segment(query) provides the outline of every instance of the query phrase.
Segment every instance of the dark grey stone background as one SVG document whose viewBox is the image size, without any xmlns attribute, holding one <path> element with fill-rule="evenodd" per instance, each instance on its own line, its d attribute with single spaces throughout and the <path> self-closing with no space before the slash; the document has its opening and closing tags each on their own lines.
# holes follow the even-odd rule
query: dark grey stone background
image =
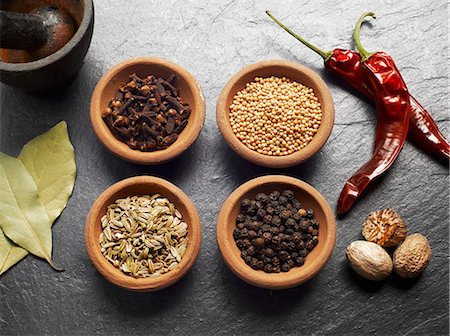
<svg viewBox="0 0 450 336">
<path fill-rule="evenodd" d="M 408 143 L 393 168 L 344 220 L 337 220 L 337 242 L 332 259 L 318 276 L 303 286 L 290 290 L 275 292 L 252 287 L 236 278 L 222 262 L 215 240 L 215 221 L 222 203 L 238 185 L 261 174 L 286 173 L 307 181 L 323 193 L 334 209 L 343 184 L 370 156 L 376 123 L 374 108 L 322 69 L 322 60 L 288 35 L 267 18 L 263 10 L 270 9 L 289 25 L 322 48 L 350 47 L 352 28 L 359 15 L 368 10 L 374 10 L 380 18 L 363 28 L 363 42 L 368 50 L 385 50 L 394 57 L 411 91 L 430 111 L 448 136 L 449 131 L 448 58 L 448 1 L 399 1 L 393 0 L 375 1 L 194 1 L 97 0 L 95 31 L 91 47 L 82 70 L 64 92 L 44 97 L 30 96 L 1 84 L 0 150 L 15 156 L 26 142 L 62 120 L 66 120 L 76 152 L 78 175 L 73 195 L 66 209 L 54 227 L 54 260 L 67 271 L 56 273 L 45 262 L 29 256 L 0 278 L 0 335 L 134 334 L 227 335 L 286 335 L 290 334 L 337 335 L 447 335 L 449 331 L 449 209 L 448 166 L 433 159 Z M 86 254 L 83 238 L 84 221 L 91 205 L 98 195 L 111 184 L 127 177 L 144 174 L 162 176 L 181 187 L 194 201 L 200 213 L 203 227 L 203 245 L 197 262 L 188 275 L 173 287 L 157 293 L 133 293 L 117 288 L 106 281 L 95 270 Z M 259 60 L 283 58 L 299 62 L 316 70 L 329 85 L 335 101 L 336 121 L 332 135 L 322 151 L 302 165 L 286 170 L 266 169 L 255 166 L 236 156 L 222 140 L 215 123 L 215 104 L 221 89 L 230 76 L 244 66 Z M 198 140 L 191 149 L 175 161 L 156 167 L 137 166 L 123 161 L 108 153 L 95 138 L 88 119 L 89 102 L 94 86 L 104 72 L 120 61 L 143 54 L 167 58 L 183 66 L 193 73 L 202 86 L 207 104 L 206 124 Z M 429 237 L 434 256 L 426 272 L 417 281 L 405 281 L 393 276 L 384 282 L 375 284 L 362 280 L 349 269 L 345 260 L 345 247 L 352 241 L 360 238 L 361 223 L 369 212 L 384 207 L 394 207 L 405 217 L 411 232 L 420 232 Z"/>
</svg>

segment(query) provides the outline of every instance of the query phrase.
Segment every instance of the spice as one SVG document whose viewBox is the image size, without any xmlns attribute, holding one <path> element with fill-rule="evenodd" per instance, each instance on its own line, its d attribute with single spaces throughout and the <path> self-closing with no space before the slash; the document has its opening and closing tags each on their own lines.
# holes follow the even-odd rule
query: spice
<svg viewBox="0 0 450 336">
<path fill-rule="evenodd" d="M 57 218 L 65 208 L 74 186 L 76 171 L 74 149 L 70 141 L 67 129 L 67 125 L 64 121 L 59 123 L 47 132 L 29 141 L 22 149 L 17 159 L 0 152 L 0 170 L 4 173 L 0 179 L 0 189 L 2 193 L 0 197 L 0 275 L 26 256 L 28 252 L 45 259 L 57 270 L 62 270 L 55 266 L 51 259 L 52 245 L 52 235 L 51 228 Z"/>
<path fill-rule="evenodd" d="M 413 278 L 419 276 L 427 267 L 431 259 L 432 253 L 428 240 L 424 235 L 417 233 L 407 236 L 403 243 L 394 251 L 393 260 L 394 271 L 402 278 Z"/>
<path fill-rule="evenodd" d="M 258 193 L 255 199 L 242 199 L 240 213 L 236 219 L 236 227 L 232 233 L 237 246 L 241 252 L 241 258 L 253 269 L 271 273 L 287 272 L 294 267 L 302 266 L 308 253 L 318 244 L 319 224 L 316 220 L 312 209 L 303 209 L 299 201 L 291 190 L 286 190 L 282 192 L 274 191 L 269 194 Z"/>
<path fill-rule="evenodd" d="M 99 238 L 101 252 L 109 262 L 126 274 L 136 278 L 157 277 L 174 269 L 181 261 L 186 252 L 188 242 L 187 233 L 188 226 L 182 219 L 182 215 L 168 199 L 156 194 L 152 196 L 134 196 L 116 200 L 113 204 L 109 205 L 106 213 L 101 220 L 102 231 Z"/>
<path fill-rule="evenodd" d="M 366 241 L 353 241 L 347 248 L 346 253 L 347 259 L 352 269 L 358 274 L 366 279 L 374 281 L 380 281 L 386 279 L 391 274 L 393 267 L 393 263 L 391 257 L 382 247 L 374 243 Z"/>
<path fill-rule="evenodd" d="M 321 105 L 312 89 L 301 84 L 284 77 L 280 78 L 272 76 L 266 78 L 256 77 L 253 82 L 247 83 L 245 88 L 236 94 L 230 107 L 230 124 L 234 133 L 241 142 L 251 149 L 261 154 L 272 156 L 282 156 L 289 155 L 302 149 L 310 143 L 320 127 L 322 116 Z"/>
<path fill-rule="evenodd" d="M 184 103 L 179 96 L 179 91 L 173 84 L 176 75 L 172 75 L 166 80 L 152 75 L 142 78 L 133 73 L 126 84 L 122 84 L 104 112 L 103 119 L 113 134 L 120 140 L 126 143 L 130 148 L 142 151 L 152 151 L 166 149 L 176 141 L 179 135 L 186 126 L 191 112 L 189 105 Z"/>
<path fill-rule="evenodd" d="M 362 93 L 371 101 L 375 101 L 375 94 L 362 69 L 361 55 L 356 51 L 337 48 L 331 51 L 323 51 L 310 43 L 292 31 L 275 18 L 269 11 L 265 11 L 274 21 L 295 38 L 322 57 L 326 68 L 343 80 L 352 87 Z M 413 96 L 409 94 L 410 106 L 410 114 L 408 138 L 420 147 L 424 148 L 428 152 L 446 160 L 450 159 L 450 143 L 440 131 L 438 126 L 430 114 Z"/>
<path fill-rule="evenodd" d="M 377 132 L 375 142 L 375 147 L 372 156 L 346 183 L 338 199 L 337 212 L 341 215 L 347 213 L 366 188 L 377 178 L 387 171 L 394 163 L 401 151 L 408 132 L 410 109 L 410 100 L 408 90 L 404 81 L 392 58 L 383 52 L 368 53 L 362 46 L 360 40 L 360 29 L 363 19 L 367 16 L 374 16 L 374 13 L 366 13 L 359 18 L 354 30 L 354 40 L 362 59 L 362 69 L 375 94 L 375 100 L 378 116 Z"/>
<path fill-rule="evenodd" d="M 391 209 L 384 209 L 382 210 L 374 211 L 367 217 L 363 225 L 362 233 L 365 239 L 384 247 L 389 247 L 396 246 L 404 240 L 406 236 L 406 225 L 404 221 L 398 213 Z"/>
</svg>

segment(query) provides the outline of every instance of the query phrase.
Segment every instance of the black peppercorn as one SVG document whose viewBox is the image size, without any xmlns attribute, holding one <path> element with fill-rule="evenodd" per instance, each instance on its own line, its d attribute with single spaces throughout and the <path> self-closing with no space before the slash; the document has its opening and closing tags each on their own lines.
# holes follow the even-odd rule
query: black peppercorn
<svg viewBox="0 0 450 336">
<path fill-rule="evenodd" d="M 304 263 L 304 258 L 302 257 L 297 257 L 295 260 L 295 261 L 298 266 L 302 266 Z"/>
<path fill-rule="evenodd" d="M 294 230 L 290 228 L 289 227 L 286 231 L 287 236 L 288 235 L 292 235 L 294 232 Z"/>
<path fill-rule="evenodd" d="M 250 205 L 250 200 L 248 199 L 243 199 L 241 203 L 241 207 L 243 210 L 247 209 Z"/>
<path fill-rule="evenodd" d="M 253 240 L 253 245 L 258 249 L 260 249 L 264 247 L 265 243 L 264 239 L 262 238 L 257 238 Z"/>
<path fill-rule="evenodd" d="M 282 221 L 281 222 L 281 218 L 277 215 L 274 215 L 272 218 L 272 225 L 279 226 L 280 226 Z"/>
<path fill-rule="evenodd" d="M 278 201 L 280 205 L 284 205 L 286 204 L 288 200 L 285 196 L 281 195 L 278 199 Z"/>
<path fill-rule="evenodd" d="M 253 239 L 257 237 L 258 235 L 255 231 L 251 230 L 248 232 L 248 239 L 252 240 Z"/>
<path fill-rule="evenodd" d="M 245 238 L 249 235 L 248 234 L 249 230 L 247 228 L 243 228 L 245 229 L 240 230 L 240 237 Z"/>
<path fill-rule="evenodd" d="M 270 206 L 266 208 L 266 213 L 272 215 L 275 213 L 275 208 L 271 206 Z"/>
<path fill-rule="evenodd" d="M 279 232 L 279 228 L 275 227 L 271 227 L 270 232 L 271 233 L 273 234 L 271 235 L 277 235 Z"/>
<path fill-rule="evenodd" d="M 312 241 L 314 240 L 310 240 L 308 241 L 307 241 L 305 245 L 306 249 L 310 251 L 314 248 L 316 244 Z"/>
<path fill-rule="evenodd" d="M 297 210 L 301 209 L 301 204 L 297 199 L 293 199 L 291 204 L 292 204 L 295 209 Z"/>
<path fill-rule="evenodd" d="M 268 224 L 264 224 L 262 227 L 263 232 L 269 232 L 271 228 L 272 227 Z"/>
<path fill-rule="evenodd" d="M 257 231 L 259 229 L 260 225 L 261 224 L 257 221 L 252 221 L 247 224 L 247 228 L 250 230 Z"/>
<path fill-rule="evenodd" d="M 309 222 L 305 220 L 301 220 L 299 224 L 301 230 L 305 230 L 304 231 L 308 229 L 309 226 Z"/>
<path fill-rule="evenodd" d="M 239 214 L 236 219 L 236 222 L 239 223 L 243 223 L 245 220 L 245 215 L 241 214 Z"/>
<path fill-rule="evenodd" d="M 262 193 L 258 193 L 256 196 L 256 200 L 259 201 L 263 204 L 267 202 L 268 200 L 268 196 L 266 194 Z"/>
<path fill-rule="evenodd" d="M 301 204 L 292 191 L 286 189 L 281 193 L 275 190 L 269 194 L 258 193 L 255 199 L 244 199 L 241 203 L 241 210 L 236 219 L 236 227 L 233 231 L 233 236 L 244 260 L 249 266 L 256 270 L 261 270 L 270 273 L 288 272 L 291 268 L 303 265 L 305 258 L 318 242 L 319 231 L 317 222 L 314 218 L 314 212 L 310 209 L 301 209 Z"/>
<path fill-rule="evenodd" d="M 305 248 L 305 244 L 303 240 L 300 240 L 297 244 L 297 249 L 301 250 Z"/>
<path fill-rule="evenodd" d="M 285 223 L 287 226 L 292 227 L 296 225 L 296 223 L 294 219 L 290 218 L 288 218 Z"/>
<path fill-rule="evenodd" d="M 289 264 L 285 263 L 281 266 L 281 270 L 284 272 L 288 272 L 291 268 L 291 266 Z"/>
<path fill-rule="evenodd" d="M 266 211 L 264 209 L 260 208 L 257 211 L 257 215 L 259 219 L 263 219 L 266 215 Z M 270 220 L 269 221 L 270 223 Z"/>
<path fill-rule="evenodd" d="M 304 249 L 303 249 L 299 251 L 299 255 L 302 257 L 306 257 L 308 253 L 308 250 Z"/>
<path fill-rule="evenodd" d="M 275 251 L 274 253 L 273 249 L 269 248 L 266 248 L 265 251 L 265 256 L 269 257 L 273 257 L 275 255 Z"/>
<path fill-rule="evenodd" d="M 294 232 L 291 237 L 292 239 L 295 243 L 299 243 L 300 242 L 302 237 L 301 233 L 297 232 Z"/>
<path fill-rule="evenodd" d="M 280 195 L 280 192 L 276 191 L 274 191 L 270 193 L 269 198 L 274 201 L 278 199 Z"/>
<path fill-rule="evenodd" d="M 263 219 L 263 222 L 267 224 L 270 224 L 272 221 L 273 217 L 270 215 L 265 215 Z"/>
<path fill-rule="evenodd" d="M 269 243 L 270 242 L 272 238 L 272 234 L 269 232 L 264 232 L 262 236 L 266 243 Z"/>
<path fill-rule="evenodd" d="M 278 257 L 281 258 L 279 259 L 284 261 L 288 259 L 289 259 L 290 255 L 289 257 L 289 253 L 284 250 L 283 250 L 279 252 L 278 253 Z"/>
<path fill-rule="evenodd" d="M 299 221 L 301 217 L 299 216 L 298 212 L 294 212 L 294 210 L 291 216 L 292 219 L 298 222 Z"/>
<path fill-rule="evenodd" d="M 237 228 L 236 227 L 233 231 L 233 235 L 234 239 L 238 239 L 240 235 L 240 231 L 242 231 Z"/>
<path fill-rule="evenodd" d="M 293 191 L 289 190 L 284 190 L 282 193 L 282 195 L 288 199 L 288 200 L 292 200 L 294 199 L 294 195 Z"/>
</svg>

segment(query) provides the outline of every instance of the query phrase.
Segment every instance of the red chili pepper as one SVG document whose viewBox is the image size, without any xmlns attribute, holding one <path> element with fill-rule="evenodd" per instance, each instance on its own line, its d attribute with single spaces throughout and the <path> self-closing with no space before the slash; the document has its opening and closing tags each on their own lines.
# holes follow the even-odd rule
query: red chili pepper
<svg viewBox="0 0 450 336">
<path fill-rule="evenodd" d="M 410 98 L 405 82 L 391 57 L 384 52 L 368 53 L 362 46 L 360 40 L 360 28 L 365 17 L 370 16 L 375 17 L 374 13 L 366 13 L 359 18 L 354 31 L 354 38 L 356 46 L 362 58 L 362 69 L 373 90 L 378 117 L 378 121 L 374 152 L 370 160 L 353 175 L 346 183 L 339 197 L 337 208 L 338 214 L 344 214 L 349 211 L 354 203 L 371 182 L 389 169 L 397 158 L 402 148 L 408 132 L 410 109 Z"/>
<path fill-rule="evenodd" d="M 269 11 L 265 11 L 274 21 L 295 38 L 323 57 L 326 69 L 335 74 L 355 89 L 365 95 L 371 102 L 375 99 L 373 91 L 369 86 L 368 82 L 362 69 L 361 56 L 357 51 L 341 49 L 337 48 L 328 52 L 323 51 L 302 38 L 278 21 Z M 439 130 L 438 126 L 431 116 L 414 97 L 410 95 L 410 103 L 411 109 L 409 130 L 408 137 L 417 145 L 437 156 L 448 160 L 450 157 L 450 144 Z"/>
</svg>

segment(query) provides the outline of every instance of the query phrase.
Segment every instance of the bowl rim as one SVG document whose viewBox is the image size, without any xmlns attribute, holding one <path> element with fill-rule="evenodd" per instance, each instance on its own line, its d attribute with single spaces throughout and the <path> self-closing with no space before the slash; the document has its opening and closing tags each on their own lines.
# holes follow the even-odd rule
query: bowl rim
<svg viewBox="0 0 450 336">
<path fill-rule="evenodd" d="M 73 37 L 61 48 L 55 52 L 43 58 L 31 62 L 21 63 L 12 63 L 0 61 L 0 70 L 8 72 L 26 72 L 38 70 L 52 63 L 54 63 L 67 56 L 72 50 L 82 39 L 94 21 L 94 7 L 93 0 L 82 0 L 84 5 L 84 10 L 82 19 L 78 28 Z"/>
<path fill-rule="evenodd" d="M 324 197 L 313 187 L 309 184 L 299 179 L 284 175 L 266 175 L 249 180 L 234 190 L 226 200 L 223 205 L 218 216 L 216 228 L 216 238 L 219 249 L 225 262 L 234 274 L 244 281 L 254 286 L 272 290 L 278 290 L 292 288 L 304 283 L 312 278 L 324 267 L 331 257 L 336 243 L 336 220 L 333 211 Z M 309 194 L 319 205 L 324 213 L 326 219 L 327 233 L 324 246 L 319 254 L 307 268 L 304 268 L 302 273 L 267 273 L 251 269 L 242 259 L 231 252 L 232 248 L 232 244 L 235 244 L 233 237 L 228 232 L 227 228 L 230 224 L 230 218 L 231 212 L 239 199 L 252 190 L 253 190 L 263 185 L 277 183 L 290 185 L 294 188 L 301 189 Z M 307 265 L 303 265 L 301 269 Z"/>
<path fill-rule="evenodd" d="M 105 279 L 118 286 L 133 291 L 155 291 L 163 289 L 170 286 L 184 277 L 194 264 L 198 256 L 202 241 L 202 231 L 200 219 L 196 208 L 194 204 L 190 199 L 180 188 L 168 181 L 158 177 L 150 176 L 136 176 L 122 180 L 111 185 L 96 199 L 91 208 L 86 219 L 84 232 L 85 246 L 89 257 L 92 263 L 97 270 Z M 113 266 L 101 253 L 98 241 L 98 236 L 95 235 L 95 226 L 100 224 L 95 221 L 101 209 L 106 203 L 108 199 L 125 188 L 137 185 L 149 185 L 163 186 L 168 190 L 170 194 L 175 194 L 184 205 L 192 218 L 192 222 L 188 223 L 192 235 L 185 255 L 179 265 L 174 269 L 156 278 L 140 278 L 136 279 L 131 276 L 118 276 L 124 274 Z M 162 195 L 162 196 L 170 198 L 170 195 Z"/>
<path fill-rule="evenodd" d="M 311 69 L 301 64 L 283 59 L 273 59 L 260 61 L 246 66 L 233 75 L 224 86 L 218 100 L 216 107 L 216 119 L 220 132 L 230 148 L 243 158 L 257 165 L 272 168 L 285 168 L 297 165 L 305 161 L 321 149 L 328 139 L 331 134 L 334 124 L 334 105 L 331 93 L 327 85 L 319 75 Z M 303 149 L 289 155 L 283 156 L 271 156 L 258 153 L 250 149 L 245 145 L 235 136 L 229 123 L 229 119 L 228 114 L 229 108 L 226 102 L 229 95 L 232 94 L 231 89 L 242 77 L 250 73 L 266 68 L 277 67 L 283 69 L 288 69 L 308 78 L 314 82 L 323 97 L 321 101 L 323 116 L 321 125 L 318 132 L 310 143 Z M 287 78 L 291 77 L 286 74 Z"/>
<path fill-rule="evenodd" d="M 104 147 L 117 156 L 124 160 L 134 163 L 144 165 L 154 165 L 163 163 L 171 160 L 179 156 L 195 142 L 199 135 L 204 125 L 206 114 L 206 105 L 202 90 L 199 84 L 192 74 L 179 65 L 168 60 L 157 57 L 151 57 L 145 56 L 126 60 L 116 65 L 106 72 L 97 83 L 92 95 L 90 105 L 90 117 L 92 129 Z M 192 114 L 192 118 L 183 132 L 187 132 L 187 137 L 178 140 L 166 149 L 150 152 L 144 152 L 132 149 L 113 135 L 101 117 L 102 112 L 101 97 L 105 88 L 114 77 L 128 68 L 138 64 L 151 66 L 156 65 L 167 69 L 175 73 L 184 80 L 193 92 L 194 106 L 191 106 Z"/>
</svg>

